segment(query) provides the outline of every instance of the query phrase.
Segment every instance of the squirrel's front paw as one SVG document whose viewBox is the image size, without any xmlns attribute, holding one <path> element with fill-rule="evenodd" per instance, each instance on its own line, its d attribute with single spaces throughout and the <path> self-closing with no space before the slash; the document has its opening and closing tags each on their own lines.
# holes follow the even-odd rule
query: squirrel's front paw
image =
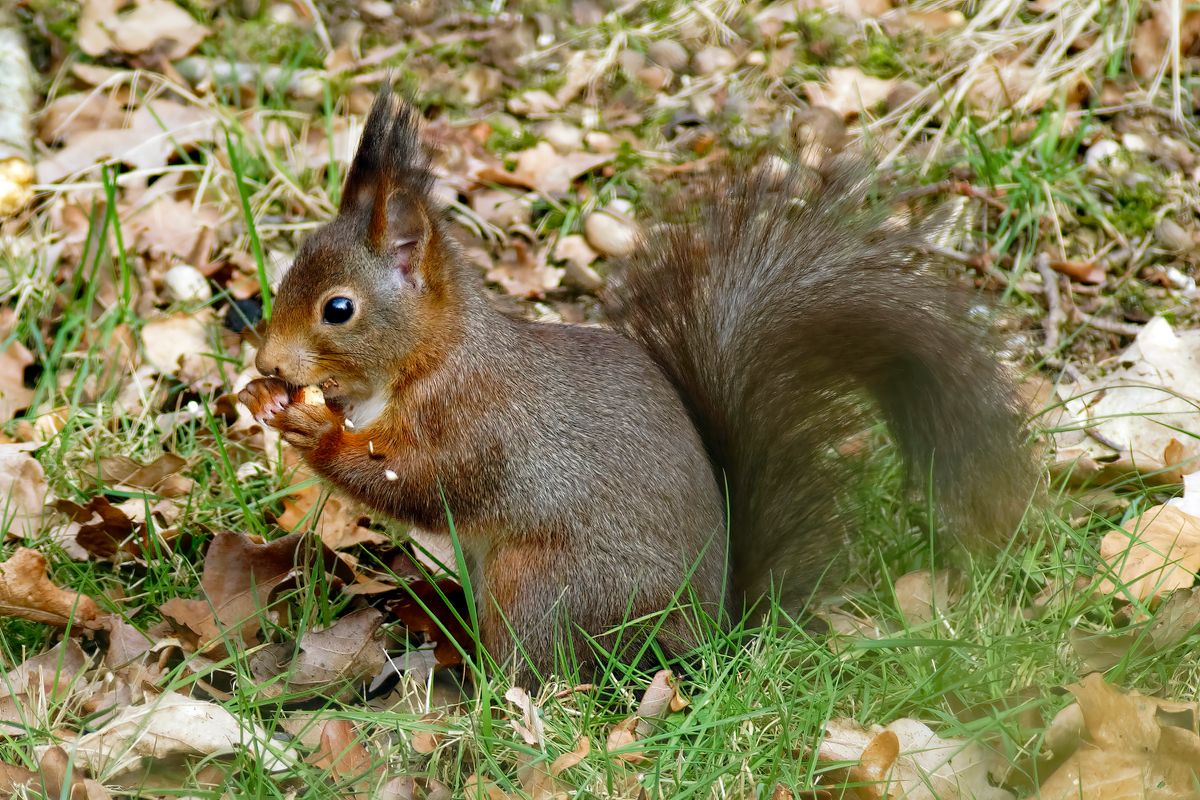
<svg viewBox="0 0 1200 800">
<path fill-rule="evenodd" d="M 291 402 L 287 384 L 279 378 L 269 377 L 254 379 L 244 387 L 237 397 L 250 411 L 255 420 L 262 424 L 274 427 L 274 420 Z"/>
<path fill-rule="evenodd" d="M 285 441 L 302 450 L 312 450 L 318 447 L 329 434 L 341 428 L 342 421 L 334 410 L 323 404 L 291 403 L 272 418 L 270 425 L 279 431 Z"/>
</svg>

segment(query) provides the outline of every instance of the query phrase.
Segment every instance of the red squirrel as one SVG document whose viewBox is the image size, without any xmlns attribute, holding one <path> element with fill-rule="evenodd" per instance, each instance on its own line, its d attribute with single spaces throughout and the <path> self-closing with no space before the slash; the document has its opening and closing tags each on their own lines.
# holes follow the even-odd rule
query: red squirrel
<svg viewBox="0 0 1200 800">
<path fill-rule="evenodd" d="M 433 531 L 458 531 L 478 609 L 481 644 L 523 684 L 535 684 L 551 675 L 562 641 L 580 664 L 594 663 L 594 648 L 653 634 L 668 655 L 695 646 L 698 629 L 680 607 L 698 608 L 719 620 L 750 607 L 772 586 L 785 602 L 802 602 L 841 549 L 853 522 L 843 511 L 847 475 L 834 449 L 871 419 L 867 397 L 886 419 L 917 481 L 931 478 L 946 526 L 986 538 L 1011 534 L 1028 499 L 1029 460 L 1013 387 L 968 315 L 969 302 L 921 256 L 926 228 L 892 224 L 886 209 L 867 201 L 874 188 L 862 159 L 829 157 L 819 168 L 716 170 L 643 236 L 604 300 L 614 330 L 512 319 L 490 306 L 480 275 L 452 240 L 413 108 L 384 89 L 372 106 L 336 217 L 307 237 L 281 283 L 256 364 L 262 374 L 239 394 L 258 419 L 276 428 L 328 482 L 380 512 Z M 296 386 L 320 385 L 326 403 L 296 402 Z M 665 618 L 622 630 L 628 620 L 650 619 L 670 608 Z"/>
</svg>

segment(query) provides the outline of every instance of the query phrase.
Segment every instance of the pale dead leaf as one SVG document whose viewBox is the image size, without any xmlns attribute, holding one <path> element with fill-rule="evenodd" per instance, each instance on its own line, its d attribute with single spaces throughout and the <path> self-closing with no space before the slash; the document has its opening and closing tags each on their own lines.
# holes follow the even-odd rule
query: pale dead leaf
<svg viewBox="0 0 1200 800">
<path fill-rule="evenodd" d="M 843 765 L 843 779 L 857 785 L 864 775 L 875 773 L 890 761 L 883 783 L 872 787 L 858 797 L 882 799 L 885 786 L 889 796 L 909 800 L 1012 800 L 1013 794 L 990 784 L 987 753 L 975 743 L 940 738 L 921 722 L 909 719 L 899 719 L 884 727 L 876 725 L 865 728 L 853 720 L 832 718 L 825 726 L 825 734 L 818 748 L 818 758 L 822 763 Z M 899 755 L 894 755 L 891 737 L 878 738 L 887 732 L 896 737 Z"/>
<path fill-rule="evenodd" d="M 950 588 L 951 574 L 944 570 L 938 572 L 935 577 L 929 570 L 920 570 L 902 576 L 896 580 L 894 590 L 899 609 L 910 626 L 918 626 L 929 623 L 939 615 L 941 609 L 951 606 L 957 598 Z"/>
<path fill-rule="evenodd" d="M 515 171 L 502 175 L 502 182 L 531 189 L 547 195 L 559 195 L 568 193 L 575 179 L 599 166 L 612 160 L 613 155 L 578 152 L 562 155 L 548 142 L 539 142 L 536 146 L 518 153 Z"/>
<path fill-rule="evenodd" d="M 178 60 L 192 51 L 209 33 L 208 28 L 194 20 L 183 8 L 168 0 L 135 0 L 134 8 L 126 13 L 119 13 L 125 3 L 120 0 L 84 0 L 80 17 L 77 41 L 82 51 L 92 56 L 100 56 L 114 49 L 129 54 L 137 54 L 153 50 L 160 52 L 171 60 Z"/>
<path fill-rule="evenodd" d="M 435 751 L 445 736 L 445 732 L 438 725 L 445 719 L 445 715 L 440 712 L 431 712 L 422 716 L 419 721 L 430 727 L 415 730 L 411 736 L 411 742 L 414 751 L 421 754 L 429 754 Z"/>
<path fill-rule="evenodd" d="M 72 623 L 77 627 L 79 623 L 88 623 L 100 615 L 99 608 L 91 598 L 55 585 L 48 577 L 46 560 L 39 552 L 28 548 L 18 548 L 8 560 L 0 563 L 0 616 L 13 616 L 62 627 Z"/>
<path fill-rule="evenodd" d="M 1114 575 L 1104 578 L 1098 589 L 1103 593 L 1146 600 L 1174 590 L 1192 586 L 1200 566 L 1200 519 L 1171 504 L 1153 507 L 1123 524 L 1123 530 L 1110 532 L 1101 540 L 1100 555 Z"/>
<path fill-rule="evenodd" d="M 520 713 L 520 718 L 510 718 L 509 722 L 526 743 L 544 749 L 545 737 L 545 732 L 539 709 L 535 706 L 533 700 L 524 689 L 514 686 L 505 693 L 504 698 L 515 705 Z"/>
<path fill-rule="evenodd" d="M 334 550 L 342 550 L 362 544 L 379 545 L 388 543 L 388 537 L 370 529 L 363 524 L 366 519 L 360 506 L 349 498 L 336 492 L 327 492 L 321 484 L 311 482 L 312 475 L 305 467 L 298 467 L 291 477 L 292 490 L 283 500 L 284 512 L 277 520 L 277 524 L 286 531 L 293 532 L 316 531 L 325 545 Z"/>
<path fill-rule="evenodd" d="M 148 464 L 143 464 L 125 456 L 108 456 L 100 460 L 99 489 L 106 490 L 119 486 L 137 490 L 146 490 L 164 497 L 177 497 L 187 495 L 192 489 L 193 482 L 177 473 L 188 465 L 185 459 L 173 453 L 164 453 Z"/>
<path fill-rule="evenodd" d="M 1057 463 L 1062 466 L 1085 460 L 1104 464 L 1104 474 L 1116 476 L 1136 472 L 1151 480 L 1161 480 L 1154 473 L 1195 471 L 1200 464 L 1200 363 L 1200 329 L 1175 333 L 1163 317 L 1155 317 L 1140 331 L 1134 343 L 1114 360 L 1119 366 L 1102 377 L 1057 386 L 1062 403 L 1054 416 L 1043 421 L 1059 430 L 1054 433 Z"/>
<path fill-rule="evenodd" d="M 560 755 L 551 763 L 550 772 L 553 776 L 557 776 L 580 763 L 589 755 L 591 748 L 591 741 L 586 735 L 578 739 L 572 751 Z"/>
<path fill-rule="evenodd" d="M 211 236 L 218 226 L 220 215 L 212 205 L 199 205 L 166 197 L 159 197 L 145 207 L 122 209 L 121 218 L 126 237 L 126 246 L 146 254 L 151 258 L 161 261 L 197 259 L 198 264 L 208 259 L 208 252 L 198 252 L 198 246 L 204 237 Z"/>
<path fill-rule="evenodd" d="M 0 423 L 6 422 L 14 417 L 18 411 L 28 408 L 35 393 L 24 385 L 24 369 L 34 362 L 33 356 L 21 342 L 14 341 L 0 352 Z"/>
<path fill-rule="evenodd" d="M 162 374 L 172 376 L 178 375 L 185 356 L 210 352 L 213 348 L 209 336 L 211 313 L 206 309 L 193 312 L 183 312 L 158 317 L 145 322 L 142 331 L 142 342 L 147 362 Z"/>
<path fill-rule="evenodd" d="M 639 704 L 636 715 L 639 720 L 634 730 L 639 738 L 647 736 L 654 732 L 658 720 L 664 717 L 671 711 L 681 710 L 687 706 L 687 702 L 678 692 L 671 670 L 660 670 L 654 675 Z"/>
<path fill-rule="evenodd" d="M 273 771 L 288 769 L 296 761 L 288 747 L 274 740 L 264 731 L 248 722 L 240 720 L 219 705 L 168 691 L 144 703 L 126 708 L 101 728 L 79 737 L 69 747 L 77 764 L 97 776 L 117 774 L 135 765 L 143 758 L 156 760 L 179 756 L 218 756 L 243 751 L 256 755 L 264 768 Z"/>
<path fill-rule="evenodd" d="M 516 297 L 529 298 L 542 298 L 547 291 L 557 288 L 566 270 L 549 266 L 546 250 L 528 244 L 520 238 L 513 238 L 501 257 L 486 274 L 487 280 L 500 284 L 505 292 Z"/>
<path fill-rule="evenodd" d="M 896 79 L 882 79 L 867 75 L 856 67 L 834 67 L 827 70 L 825 83 L 809 82 L 804 87 L 812 104 L 829 108 L 847 119 L 857 117 L 863 110 L 868 111 L 883 102 L 898 84 Z"/>
<path fill-rule="evenodd" d="M 29 659 L 0 676 L 0 733 L 15 735 L 25 730 L 52 727 L 50 716 L 53 707 L 64 702 L 76 689 L 78 680 L 88 663 L 87 657 L 73 638 L 62 642 L 43 654 Z"/>
<path fill-rule="evenodd" d="M 343 617 L 327 628 L 303 633 L 296 648 L 288 644 L 271 645 L 258 651 L 250 659 L 250 669 L 259 685 L 258 691 L 265 697 L 287 696 L 290 701 L 314 696 L 337 697 L 354 693 L 358 686 L 378 674 L 387 661 L 380 629 L 383 616 L 377 609 L 365 608 Z"/>
<path fill-rule="evenodd" d="M 218 116 L 207 109 L 166 100 L 158 100 L 132 112 L 123 119 L 124 125 L 119 128 L 103 128 L 88 130 L 73 137 L 66 147 L 39 161 L 37 167 L 38 183 L 56 183 L 69 176 L 111 159 L 128 164 L 136 169 L 146 170 L 164 167 L 179 148 L 186 148 L 200 142 L 213 141 L 219 128 Z"/>
<path fill-rule="evenodd" d="M 105 800 L 111 796 L 105 788 L 97 782 L 83 777 L 78 770 L 72 765 L 70 756 L 62 747 L 54 746 L 44 752 L 39 763 L 39 776 L 47 798 L 70 798 L 70 800 Z"/>
<path fill-rule="evenodd" d="M 39 529 L 48 490 L 44 471 L 40 463 L 28 453 L 29 446 L 22 444 L 0 444 L 0 525 L 10 537 L 31 537 L 36 535 Z"/>
<path fill-rule="evenodd" d="M 304 536 L 294 534 L 263 544 L 254 543 L 242 533 L 222 532 L 213 539 L 205 556 L 201 585 L 204 595 L 202 599 L 172 598 L 159 608 L 163 614 L 197 636 L 200 649 L 219 644 L 226 631 L 247 644 L 255 642 L 262 620 L 260 614 L 272 614 L 271 592 L 296 569 L 302 569 L 306 553 Z"/>
<path fill-rule="evenodd" d="M 354 727 L 348 720 L 342 719 L 329 720 L 322 726 L 318 750 L 308 759 L 309 763 L 328 772 L 340 787 L 350 788 L 347 784 L 353 781 L 354 795 L 366 790 L 365 782 L 372 770 L 372 760 L 370 755 L 362 744 Z"/>
<path fill-rule="evenodd" d="M 1178 703 L 1121 691 L 1107 683 L 1097 672 L 1068 688 L 1076 698 L 1075 711 L 1060 713 L 1066 722 L 1050 726 L 1064 729 L 1046 736 L 1056 755 L 1071 754 L 1041 785 L 1038 796 L 1043 800 L 1065 800 L 1082 797 L 1110 800 L 1153 798 L 1164 800 L 1194 797 L 1196 781 L 1200 779 L 1200 737 L 1194 731 L 1165 723 L 1162 712 L 1171 713 L 1186 709 L 1193 719 L 1197 709 L 1194 703 Z M 1082 738 L 1078 720 L 1082 718 Z"/>
</svg>

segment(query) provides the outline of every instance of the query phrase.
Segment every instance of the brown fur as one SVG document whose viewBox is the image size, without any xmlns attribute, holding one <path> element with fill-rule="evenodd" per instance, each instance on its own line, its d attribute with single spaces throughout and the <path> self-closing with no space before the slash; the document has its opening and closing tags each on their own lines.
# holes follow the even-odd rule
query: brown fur
<svg viewBox="0 0 1200 800">
<path fill-rule="evenodd" d="M 683 586 L 714 616 L 728 606 L 725 498 L 719 482 L 730 479 L 737 590 L 757 591 L 771 573 L 760 558 L 797 554 L 801 564 L 838 545 L 836 529 L 824 526 L 825 497 L 813 501 L 814 514 L 799 514 L 796 503 L 830 486 L 823 448 L 846 428 L 835 412 L 857 407 L 844 395 L 856 383 L 897 398 L 916 391 L 916 403 L 883 404 L 890 416 L 926 433 L 947 419 L 951 428 L 933 448 L 969 457 L 985 442 L 967 433 L 959 413 L 986 412 L 980 423 L 1005 429 L 985 441 L 1010 446 L 1010 424 L 1000 400 L 981 402 L 980 391 L 1008 392 L 935 284 L 909 277 L 889 247 L 863 244 L 883 231 L 852 218 L 840 237 L 824 241 L 797 215 L 771 203 L 761 207 L 718 184 L 702 200 L 700 220 L 645 245 L 611 307 L 627 338 L 596 328 L 528 323 L 498 314 L 446 232 L 412 112 L 383 92 L 373 109 L 336 218 L 308 237 L 280 288 L 258 365 L 267 377 L 248 386 L 241 399 L 303 453 L 311 466 L 333 484 L 385 513 L 432 530 L 448 530 L 447 509 L 461 538 L 480 614 L 484 645 L 529 685 L 555 669 L 556 642 L 571 638 L 567 653 L 587 664 L 589 636 L 611 647 L 624 620 L 664 610 Z M 962 380 L 934 380 L 909 386 L 895 364 L 929 355 L 962 367 Z M 658 638 L 669 652 L 695 643 L 687 619 L 673 611 Z M 288 387 L 330 380 L 328 407 L 288 403 Z M 358 311 L 344 326 L 322 323 L 321 308 L 336 293 L 353 297 Z M 872 292 L 876 282 L 895 285 L 904 304 L 932 303 L 933 313 L 891 308 Z M 344 423 L 365 408 L 380 408 L 374 419 L 349 429 Z M 771 274 L 775 261 L 792 263 L 796 278 Z M 765 541 L 762 526 L 773 526 L 770 552 L 754 553 Z M 820 311 L 827 290 L 840 320 Z M 862 286 L 870 288 L 861 309 L 851 299 Z M 785 232 L 793 221 L 814 243 Z M 836 367 L 849 373 L 845 381 L 831 379 Z M 643 629 L 624 642 L 639 647 Z"/>
</svg>

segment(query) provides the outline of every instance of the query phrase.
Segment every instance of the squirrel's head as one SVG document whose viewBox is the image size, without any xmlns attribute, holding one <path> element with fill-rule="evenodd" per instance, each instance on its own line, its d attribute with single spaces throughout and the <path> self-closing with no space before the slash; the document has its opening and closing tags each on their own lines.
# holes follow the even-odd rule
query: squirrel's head
<svg viewBox="0 0 1200 800">
<path fill-rule="evenodd" d="M 428 357 L 429 342 L 437 342 L 451 314 L 449 299 L 458 284 L 455 259 L 441 220 L 441 209 L 431 195 L 433 180 L 428 157 L 420 142 L 417 113 L 384 89 L 376 99 L 365 126 L 359 148 L 349 171 L 337 217 L 307 236 L 279 288 L 256 364 L 262 374 L 277 376 L 294 385 L 321 385 L 329 399 L 353 406 L 372 406 L 398 372 L 413 368 L 412 361 Z"/>
</svg>

